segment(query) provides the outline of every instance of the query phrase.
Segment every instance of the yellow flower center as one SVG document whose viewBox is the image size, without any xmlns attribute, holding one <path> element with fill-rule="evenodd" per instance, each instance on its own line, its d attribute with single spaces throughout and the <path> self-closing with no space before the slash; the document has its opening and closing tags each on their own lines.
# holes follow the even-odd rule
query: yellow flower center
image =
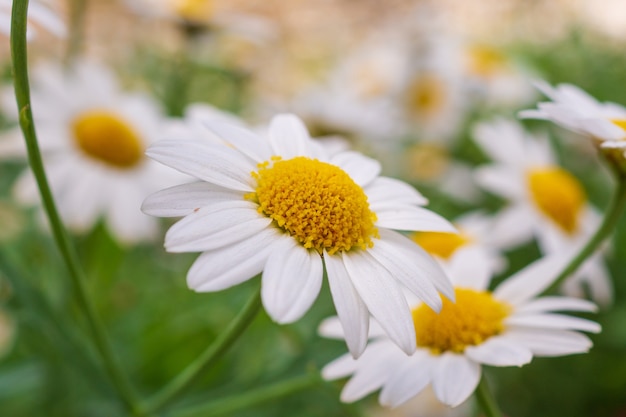
<svg viewBox="0 0 626 417">
<path fill-rule="evenodd" d="M 496 74 L 506 67 L 506 57 L 500 52 L 494 48 L 482 46 L 475 46 L 469 49 L 469 72 L 480 77 L 488 78 Z"/>
<path fill-rule="evenodd" d="M 624 130 L 626 130 L 626 119 L 614 119 L 610 121 L 612 122 L 612 123 L 621 128 Z"/>
<path fill-rule="evenodd" d="M 577 232 L 580 214 L 586 201 L 586 195 L 582 186 L 576 178 L 568 172 L 558 167 L 532 169 L 527 174 L 528 187 L 533 200 L 540 210 L 560 227 L 564 231 L 570 234 Z"/>
<path fill-rule="evenodd" d="M 471 242 L 470 238 L 462 234 L 435 232 L 416 232 L 410 237 L 427 252 L 445 259 L 449 259 L 454 252 L 461 247 Z"/>
<path fill-rule="evenodd" d="M 413 81 L 409 87 L 408 96 L 408 109 L 413 116 L 419 119 L 428 118 L 439 112 L 440 108 L 445 104 L 446 98 L 446 87 L 440 78 L 433 74 L 428 73 L 419 76 Z"/>
<path fill-rule="evenodd" d="M 142 141 L 135 131 L 123 120 L 115 114 L 105 111 L 90 111 L 82 114 L 73 121 L 72 129 L 75 141 L 81 150 L 89 156 L 100 161 L 118 168 L 131 168 L 135 166 L 142 160 L 144 150 Z"/>
<path fill-rule="evenodd" d="M 329 254 L 356 248 L 365 249 L 373 246 L 373 238 L 379 238 L 375 225 L 376 215 L 369 208 L 367 197 L 360 186 L 356 184 L 346 172 L 336 166 L 305 157 L 296 157 L 285 161 L 278 157 L 273 157 L 271 161 L 267 161 L 258 165 L 258 171 L 251 174 L 257 181 L 256 191 L 247 195 L 247 199 L 255 201 L 259 204 L 259 212 L 273 219 L 280 228 L 287 232 L 305 247 L 315 249 L 321 254 L 325 248 Z"/>
<path fill-rule="evenodd" d="M 462 353 L 466 347 L 479 345 L 489 338 L 498 334 L 504 330 L 503 322 L 510 312 L 509 306 L 493 298 L 490 292 L 467 289 L 455 288 L 456 302 L 454 303 L 442 296 L 443 307 L 439 315 L 425 304 L 413 309 L 412 313 L 416 334 L 417 345 L 429 349 L 437 355 L 447 351 Z"/>
<path fill-rule="evenodd" d="M 210 18 L 214 11 L 214 5 L 212 0 L 172 0 L 174 10 L 177 15 L 184 19 L 192 21 L 203 20 Z"/>
</svg>

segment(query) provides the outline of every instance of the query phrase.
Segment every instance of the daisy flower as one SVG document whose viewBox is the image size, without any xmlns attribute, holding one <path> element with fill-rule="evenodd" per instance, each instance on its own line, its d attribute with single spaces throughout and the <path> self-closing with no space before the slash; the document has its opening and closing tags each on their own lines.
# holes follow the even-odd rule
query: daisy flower
<svg viewBox="0 0 626 417">
<path fill-rule="evenodd" d="M 585 319 L 554 313 L 558 311 L 595 311 L 595 305 L 585 300 L 562 297 L 536 297 L 552 282 L 565 264 L 561 257 L 545 258 L 530 265 L 505 281 L 492 292 L 488 290 L 490 276 L 487 265 L 478 262 L 468 253 L 455 258 L 448 266 L 447 271 L 455 287 L 456 303 L 444 299 L 444 305 L 439 315 L 419 302 L 412 303 L 412 314 L 416 335 L 417 350 L 409 356 L 400 350 L 375 326 L 371 327 L 371 341 L 361 358 L 355 359 L 346 354 L 331 362 L 322 369 L 322 376 L 328 381 L 353 375 L 341 392 L 341 401 L 353 402 L 381 388 L 379 402 L 385 406 L 396 407 L 406 402 L 430 385 L 439 401 L 453 407 L 462 403 L 473 393 L 481 377 L 482 365 L 499 366 L 521 366 L 530 362 L 534 356 L 559 356 L 586 352 L 593 345 L 588 337 L 576 331 L 599 332 L 601 327 L 596 323 Z M 329 318 L 320 325 L 320 332 L 323 336 L 341 339 L 345 337 L 337 318 Z"/>
<path fill-rule="evenodd" d="M 61 216 L 66 225 L 77 232 L 89 231 L 101 217 L 114 236 L 123 242 L 132 243 L 155 237 L 158 231 L 158 222 L 140 211 L 141 203 L 146 196 L 160 188 L 164 182 L 181 182 L 180 174 L 148 159 L 143 153 L 151 140 L 160 134 L 163 117 L 157 104 L 149 97 L 142 94 L 122 92 L 109 70 L 92 62 L 79 62 L 68 75 L 62 67 L 46 66 L 35 70 L 32 89 L 32 106 L 43 158 L 49 182 Z M 18 179 L 14 189 L 17 199 L 24 204 L 39 204 L 39 196 L 33 175 L 29 170 Z M 16 129 L 0 139 L 0 153 L 5 159 L 22 157 L 26 155 L 20 131 Z M 16 113 L 14 98 L 4 106 Z"/>
<path fill-rule="evenodd" d="M 527 110 L 520 112 L 520 117 L 534 119 L 550 120 L 563 127 L 591 138 L 603 148 L 616 148 L 626 151 L 626 108 L 618 104 L 610 102 L 601 103 L 581 89 L 573 85 L 567 84 L 560 84 L 555 88 L 544 82 L 535 82 L 535 86 L 553 101 L 538 103 L 538 108 L 534 110 Z"/>
<path fill-rule="evenodd" d="M 30 39 L 37 33 L 33 25 L 34 24 L 41 27 L 58 37 L 62 37 L 66 35 L 66 29 L 65 25 L 55 12 L 42 1 L 33 0 L 29 3 L 28 12 L 27 39 Z M 11 23 L 12 0 L 0 0 L 0 33 L 10 37 Z"/>
<path fill-rule="evenodd" d="M 452 287 L 437 263 L 409 239 L 390 229 L 411 230 L 454 231 L 453 227 L 443 218 L 421 207 L 427 202 L 415 189 L 395 179 L 379 177 L 380 165 L 376 161 L 351 151 L 329 155 L 324 147 L 312 140 L 301 120 L 292 115 L 277 115 L 270 123 L 267 136 L 261 136 L 240 127 L 217 123 L 207 124 L 228 146 L 199 139 L 162 141 L 149 148 L 147 154 L 155 160 L 197 178 L 198 182 L 173 187 L 150 196 L 143 204 L 144 213 L 163 217 L 185 216 L 166 233 L 165 248 L 172 252 L 203 252 L 188 271 L 187 281 L 190 288 L 202 292 L 216 291 L 231 287 L 262 273 L 262 300 L 268 314 L 279 323 L 295 322 L 309 309 L 319 293 L 325 268 L 336 310 L 346 331 L 348 348 L 356 358 L 366 345 L 370 313 L 376 317 L 391 339 L 407 353 L 415 350 L 415 335 L 409 308 L 401 288 L 405 286 L 428 305 L 437 310 L 443 305 L 438 291 L 453 299 Z"/>
<path fill-rule="evenodd" d="M 559 252 L 574 253 L 586 243 L 600 223 L 600 214 L 589 204 L 584 188 L 577 178 L 559 166 L 546 138 L 529 136 L 517 122 L 499 119 L 491 123 L 478 124 L 474 132 L 475 140 L 494 162 L 476 169 L 475 179 L 483 188 L 509 201 L 509 205 L 496 216 L 493 227 L 494 243 L 505 250 L 529 241 L 535 236 L 544 255 Z M 601 254 L 597 253 L 588 259 L 563 288 L 571 295 L 583 295 L 582 283 L 588 284 L 593 299 L 602 304 L 610 303 L 612 297 L 611 282 Z"/>
</svg>

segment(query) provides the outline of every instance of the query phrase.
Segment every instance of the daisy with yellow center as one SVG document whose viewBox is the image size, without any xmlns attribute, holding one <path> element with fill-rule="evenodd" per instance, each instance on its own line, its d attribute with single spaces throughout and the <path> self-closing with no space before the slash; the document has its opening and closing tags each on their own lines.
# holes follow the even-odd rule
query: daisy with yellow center
<svg viewBox="0 0 626 417">
<path fill-rule="evenodd" d="M 478 125 L 474 133 L 476 141 L 494 162 L 478 168 L 475 173 L 476 181 L 485 189 L 508 200 L 510 204 L 498 214 L 493 226 L 494 243 L 505 250 L 536 238 L 543 254 L 562 253 L 572 253 L 586 243 L 599 224 L 600 216 L 589 204 L 584 187 L 575 176 L 559 166 L 546 139 L 527 135 L 516 122 L 500 119 L 493 122 Z M 600 254 L 595 254 L 588 259 L 579 270 L 563 285 L 568 295 L 584 296 L 584 285 L 588 285 L 591 295 L 596 302 L 607 305 L 612 299 L 611 281 Z"/>
<path fill-rule="evenodd" d="M 626 108 L 619 104 L 611 102 L 600 102 L 575 85 L 563 84 L 553 87 L 544 82 L 535 82 L 536 87 L 552 101 L 539 103 L 536 110 L 527 110 L 520 112 L 520 117 L 534 119 L 550 120 L 563 127 L 588 137 L 598 144 L 601 148 L 618 150 L 622 164 L 625 158 L 626 146 Z"/>
<path fill-rule="evenodd" d="M 366 344 L 370 313 L 376 317 L 391 339 L 408 354 L 415 349 L 415 331 L 412 325 L 411 313 L 401 288 L 406 287 L 433 309 L 439 310 L 442 304 L 438 291 L 448 298 L 454 298 L 449 282 L 436 262 L 409 239 L 391 229 L 408 230 L 453 231 L 453 227 L 444 219 L 421 207 L 426 201 L 415 189 L 399 181 L 379 176 L 379 163 L 352 151 L 330 153 L 318 142 L 311 140 L 302 122 L 294 115 L 278 115 L 271 121 L 267 136 L 260 136 L 243 128 L 221 123 L 209 123 L 208 127 L 229 146 L 199 139 L 162 141 L 149 148 L 147 153 L 151 158 L 197 178 L 199 182 L 173 187 L 152 195 L 143 204 L 144 213 L 163 217 L 185 217 L 168 230 L 165 240 L 166 250 L 174 252 L 202 252 L 187 275 L 188 286 L 197 291 L 218 291 L 240 283 L 262 273 L 262 301 L 269 315 L 280 324 L 296 321 L 310 308 L 320 291 L 324 268 L 338 315 L 346 330 L 348 347 L 355 358 L 361 354 Z"/>
<path fill-rule="evenodd" d="M 379 400 L 383 406 L 397 407 L 431 386 L 439 401 L 453 408 L 464 402 L 475 390 L 481 377 L 482 365 L 499 366 L 521 366 L 530 362 L 533 356 L 559 356 L 586 352 L 593 345 L 587 336 L 576 331 L 599 332 L 600 326 L 592 321 L 556 313 L 558 311 L 595 311 L 595 305 L 585 300 L 562 297 L 549 297 L 535 298 L 555 279 L 568 259 L 561 257 L 548 257 L 528 266 L 506 280 L 493 291 L 487 290 L 490 277 L 488 265 L 480 263 L 468 252 L 448 264 L 447 272 L 455 285 L 456 303 L 446 300 L 440 313 L 434 312 L 419 302 L 412 303 L 412 314 L 416 335 L 417 351 L 409 356 L 400 350 L 373 323 L 370 335 L 372 340 L 361 357 L 356 360 L 349 355 L 344 355 L 325 366 L 322 371 L 323 378 L 331 380 L 351 376 L 340 395 L 343 402 L 353 402 L 381 388 Z M 326 337 L 343 339 L 345 336 L 336 318 L 329 318 L 321 324 L 320 333 Z"/>
<path fill-rule="evenodd" d="M 67 73 L 61 67 L 46 66 L 35 69 L 32 93 L 33 109 L 45 166 L 52 191 L 65 224 L 76 232 L 88 231 L 102 218 L 113 235 L 122 242 L 131 243 L 154 238 L 158 231 L 158 223 L 152 218 L 143 214 L 139 209 L 143 199 L 165 182 L 179 182 L 183 177 L 176 171 L 167 169 L 145 157 L 144 152 L 154 137 L 158 137 L 164 119 L 156 103 L 145 95 L 122 93 L 113 76 L 106 68 L 91 62 L 79 62 Z M 23 204 L 39 204 L 39 197 L 32 174 L 28 171 L 19 178 L 14 188 L 15 195 Z M 6 158 L 26 157 L 21 135 L 8 132 L 0 141 L 1 154 Z M 13 102 L 10 110 L 17 113 Z"/>
</svg>

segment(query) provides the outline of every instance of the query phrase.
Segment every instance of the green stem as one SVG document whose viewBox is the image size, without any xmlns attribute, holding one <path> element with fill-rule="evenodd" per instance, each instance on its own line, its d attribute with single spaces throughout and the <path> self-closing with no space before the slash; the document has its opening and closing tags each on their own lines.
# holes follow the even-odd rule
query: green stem
<svg viewBox="0 0 626 417">
<path fill-rule="evenodd" d="M 46 176 L 39 148 L 31 109 L 30 90 L 28 74 L 26 34 L 28 0 L 14 0 L 12 11 L 11 36 L 11 53 L 16 99 L 19 112 L 19 121 L 26 143 L 29 162 L 37 183 L 54 238 L 67 267 L 77 301 L 84 314 L 89 330 L 106 369 L 126 407 L 131 411 L 135 410 L 135 398 L 128 381 L 115 360 L 102 327 L 89 300 L 83 283 L 84 277 L 75 251 L 70 242 L 57 210 Z"/>
<path fill-rule="evenodd" d="M 504 417 L 498 406 L 493 395 L 490 390 L 487 383 L 485 376 L 483 375 L 479 384 L 475 391 L 475 395 L 478 402 L 480 408 L 483 412 L 486 417 Z"/>
<path fill-rule="evenodd" d="M 67 48 L 65 56 L 65 64 L 67 67 L 71 66 L 72 62 L 76 56 L 78 56 L 81 50 L 84 37 L 85 27 L 85 17 L 87 6 L 87 0 L 71 0 L 69 10 L 69 30 Z"/>
<path fill-rule="evenodd" d="M 618 221 L 626 205 L 626 177 L 620 176 L 618 179 L 618 185 L 610 203 L 604 215 L 602 222 L 594 234 L 585 245 L 563 270 L 555 280 L 550 287 L 543 292 L 548 293 L 556 291 L 560 286 L 589 256 L 593 254 L 603 241 L 613 232 Z"/>
<path fill-rule="evenodd" d="M 203 372 L 211 367 L 233 344 L 243 333 L 253 320 L 261 308 L 261 303 L 260 290 L 259 288 L 248 302 L 244 308 L 238 315 L 229 325 L 201 355 L 182 372 L 175 377 L 172 381 L 148 400 L 141 411 L 146 414 L 151 414 L 163 408 L 186 390 Z"/>
<path fill-rule="evenodd" d="M 171 416 L 180 417 L 210 417 L 229 414 L 246 409 L 250 409 L 260 404 L 281 398 L 289 395 L 298 391 L 306 389 L 320 383 L 321 380 L 318 374 L 313 375 L 306 375 L 293 378 L 264 387 L 249 391 L 243 394 L 230 396 L 211 401 L 200 405 L 190 407 L 172 412 Z"/>
</svg>

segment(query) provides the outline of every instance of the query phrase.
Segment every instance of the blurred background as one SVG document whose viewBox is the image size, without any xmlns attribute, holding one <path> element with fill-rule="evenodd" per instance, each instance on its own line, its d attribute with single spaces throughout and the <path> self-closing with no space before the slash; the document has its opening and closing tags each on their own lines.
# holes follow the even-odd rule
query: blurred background
<svg viewBox="0 0 626 417">
<path fill-rule="evenodd" d="M 384 174 L 412 182 L 430 201 L 429 208 L 451 219 L 475 209 L 496 212 L 505 202 L 478 189 L 471 181 L 471 169 L 488 160 L 472 139 L 472 125 L 497 115 L 509 118 L 545 99 L 532 85 L 531 80 L 576 84 L 600 100 L 626 104 L 626 4 L 619 0 L 441 0 L 437 1 L 405 0 L 238 0 L 220 1 L 94 0 L 47 2 L 68 27 L 68 36 L 59 38 L 41 28 L 29 45 L 30 68 L 51 62 L 60 64 L 79 59 L 96 60 L 114 71 L 125 89 L 147 93 L 159 103 L 165 119 L 182 119 L 190 103 L 208 103 L 254 126 L 265 124 L 274 113 L 289 111 L 301 116 L 314 136 L 341 138 L 355 148 L 382 161 Z M 0 415 L 10 417 L 42 416 L 122 416 L 103 370 L 93 365 L 95 354 L 86 337 L 79 309 L 72 300 L 67 272 L 51 237 L 41 224 L 39 209 L 22 205 L 15 196 L 15 182 L 26 166 L 23 160 L 0 160 Z M 196 294 L 187 288 L 184 276 L 197 254 L 169 254 L 162 249 L 163 235 L 172 221 L 163 221 L 155 241 L 130 244 L 120 242 L 101 220 L 93 228 L 72 235 L 88 278 L 87 287 L 112 341 L 114 351 L 142 395 L 155 392 L 189 364 L 227 326 L 259 283 L 255 280 L 218 293 Z M 560 358 L 536 358 L 524 368 L 489 368 L 485 370 L 505 415 L 516 417 L 579 416 L 626 417 L 626 219 L 621 219 L 606 257 L 614 281 L 616 301 L 592 318 L 604 326 L 589 354 Z M 263 311 L 217 367 L 197 381 L 184 404 L 230 395 L 301 374 L 313 373 L 346 351 L 343 343 L 320 338 L 315 332 L 322 319 L 335 314 L 326 283 L 317 302 L 302 320 L 288 326 L 275 325 Z M 225 416 L 391 416 L 422 417 L 478 415 L 471 402 L 453 411 L 436 405 L 427 398 L 392 411 L 378 407 L 375 394 L 355 404 L 341 404 L 338 395 L 345 381 L 319 384 L 284 398 Z M 610 198 L 612 179 L 585 141 L 548 123 L 529 121 L 524 126 L 549 133 L 563 166 L 580 178 L 593 205 L 602 210 Z M 495 282 L 541 256 L 535 242 L 505 253 L 509 264 Z M 9 38 L 0 41 L 0 59 L 7 102 L 11 100 Z M 4 109 L 0 125 L 6 133 L 16 126 L 11 111 Z"/>
</svg>

